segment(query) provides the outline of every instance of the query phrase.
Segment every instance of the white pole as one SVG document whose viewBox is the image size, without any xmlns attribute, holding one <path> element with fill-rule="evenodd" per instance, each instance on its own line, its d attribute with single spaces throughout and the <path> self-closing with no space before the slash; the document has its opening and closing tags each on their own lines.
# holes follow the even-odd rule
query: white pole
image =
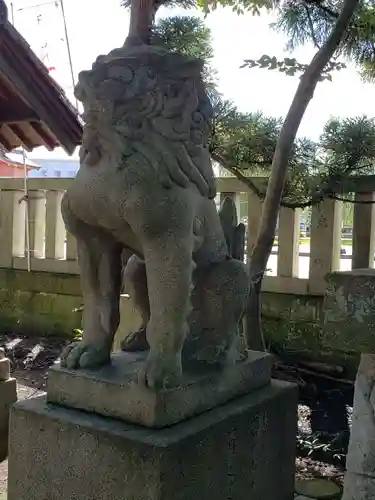
<svg viewBox="0 0 375 500">
<path fill-rule="evenodd" d="M 14 4 L 15 3 L 11 2 L 11 21 L 14 27 L 14 20 L 15 22 L 14 15 Z"/>
<path fill-rule="evenodd" d="M 62 13 L 63 22 L 65 34 L 65 37 L 68 54 L 69 63 L 73 90 L 74 93 L 75 83 L 75 79 L 73 65 L 72 55 L 70 45 L 69 37 L 66 18 L 64 4 L 64 0 L 60 0 L 60 4 Z M 75 98 L 76 108 L 78 112 L 79 106 L 79 104 L 77 98 Z"/>
<path fill-rule="evenodd" d="M 25 150 L 26 149 L 22 148 L 23 159 L 24 175 L 24 198 L 25 204 L 26 226 L 26 242 L 27 264 L 27 268 L 29 273 L 31 270 L 31 266 L 30 243 L 30 232 L 29 209 L 28 189 L 27 180 L 27 172 L 26 155 Z"/>
</svg>

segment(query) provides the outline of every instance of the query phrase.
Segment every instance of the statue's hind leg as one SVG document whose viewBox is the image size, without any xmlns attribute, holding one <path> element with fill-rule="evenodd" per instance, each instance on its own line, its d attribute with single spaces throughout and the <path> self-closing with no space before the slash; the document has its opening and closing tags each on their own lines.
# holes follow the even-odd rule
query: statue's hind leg
<svg viewBox="0 0 375 500">
<path fill-rule="evenodd" d="M 121 341 L 121 349 L 128 352 L 147 350 L 149 347 L 146 337 L 146 328 L 150 318 L 150 308 L 148 294 L 146 270 L 145 262 L 134 254 L 128 261 L 123 272 L 124 287 L 124 291 L 129 294 L 134 305 L 140 313 L 142 320 L 142 325 L 140 330 L 132 332 Z"/>
<path fill-rule="evenodd" d="M 241 345 L 240 326 L 249 291 L 249 282 L 244 264 L 238 260 L 228 259 L 201 270 L 197 267 L 196 272 L 195 287 L 192 297 L 191 329 L 184 350 L 184 360 L 186 364 L 198 362 L 210 365 L 223 366 L 237 361 L 245 355 L 244 345 Z"/>
<path fill-rule="evenodd" d="M 121 286 L 121 255 L 122 247 L 114 240 L 112 236 L 100 229 L 88 225 L 76 218 L 69 209 L 68 201 L 65 197 L 62 208 L 67 229 L 77 238 L 78 263 L 79 261 L 84 306 L 83 319 L 84 332 L 82 341 L 68 345 L 61 357 L 61 365 L 72 369 L 80 367 L 91 367 L 109 363 L 114 335 L 119 325 L 119 301 Z"/>
<path fill-rule="evenodd" d="M 179 226 L 175 228 L 175 232 L 166 232 L 161 235 L 143 238 L 143 246 L 145 258 L 148 290 L 150 303 L 150 319 L 148 323 L 146 333 L 150 351 L 148 357 L 140 374 L 140 382 L 154 389 L 172 387 L 180 383 L 182 372 L 181 354 L 187 330 L 187 319 L 190 308 L 190 300 L 193 263 L 192 259 L 193 247 L 192 223 L 180 219 Z"/>
</svg>

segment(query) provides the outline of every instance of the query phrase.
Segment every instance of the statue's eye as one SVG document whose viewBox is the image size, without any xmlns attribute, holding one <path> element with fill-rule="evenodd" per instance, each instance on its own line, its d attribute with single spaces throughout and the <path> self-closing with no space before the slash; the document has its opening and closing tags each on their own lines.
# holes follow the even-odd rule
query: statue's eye
<svg viewBox="0 0 375 500">
<path fill-rule="evenodd" d="M 157 77 L 156 76 L 153 70 L 151 69 L 153 68 L 148 68 L 146 74 L 148 78 L 153 80 Z"/>
<path fill-rule="evenodd" d="M 134 118 L 132 117 L 128 117 L 126 121 L 129 128 L 134 130 L 138 130 L 142 128 L 142 121 Z"/>
<path fill-rule="evenodd" d="M 172 99 L 177 97 L 178 95 L 178 91 L 177 87 L 171 85 L 167 87 L 164 93 L 164 96 Z"/>
</svg>

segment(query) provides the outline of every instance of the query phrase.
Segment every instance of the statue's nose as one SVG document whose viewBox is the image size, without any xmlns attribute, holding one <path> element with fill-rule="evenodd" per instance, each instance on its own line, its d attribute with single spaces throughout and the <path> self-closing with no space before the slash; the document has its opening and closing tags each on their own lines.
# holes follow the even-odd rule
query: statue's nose
<svg viewBox="0 0 375 500">
<path fill-rule="evenodd" d="M 89 76 L 90 72 L 88 71 L 81 71 L 78 78 L 78 82 L 75 89 L 75 97 L 82 102 L 84 101 L 93 94 L 93 91 Z"/>
</svg>

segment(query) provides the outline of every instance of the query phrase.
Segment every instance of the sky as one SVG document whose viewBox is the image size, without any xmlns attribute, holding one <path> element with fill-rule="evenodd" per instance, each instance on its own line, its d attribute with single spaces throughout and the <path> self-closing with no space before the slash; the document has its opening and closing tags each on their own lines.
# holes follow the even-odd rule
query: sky
<svg viewBox="0 0 375 500">
<path fill-rule="evenodd" d="M 225 98 L 233 100 L 241 111 L 261 111 L 265 114 L 277 117 L 286 115 L 300 79 L 261 69 L 240 69 L 244 59 L 256 59 L 266 53 L 281 58 L 288 56 L 284 50 L 286 42 L 285 38 L 268 27 L 273 18 L 266 14 L 254 17 L 249 14 L 239 16 L 228 9 L 218 9 L 204 20 L 212 31 L 214 55 L 213 66 L 217 69 L 219 88 Z M 75 78 L 80 70 L 89 68 L 96 57 L 122 45 L 127 35 L 129 20 L 129 13 L 120 6 L 120 0 L 63 0 Z M 8 5 L 13 4 L 14 24 L 27 40 L 39 57 L 44 58 L 45 64 L 55 68 L 51 73 L 71 96 L 72 80 L 70 73 L 61 13 L 57 2 L 44 3 L 49 0 L 8 0 Z M 332 82 L 320 82 L 302 122 L 298 135 L 318 139 L 325 123 L 331 116 L 346 117 L 362 115 L 375 116 L 374 85 L 362 83 L 353 66 L 334 74 Z M 314 54 L 314 47 L 306 47 L 292 53 L 299 62 L 308 63 Z M 159 17 L 180 14 L 184 12 L 176 9 L 160 9 Z M 42 158 L 52 154 L 39 148 L 28 156 Z M 52 157 L 64 157 L 64 152 L 56 149 Z M 191 10 L 188 15 L 202 15 Z M 44 6 L 34 7 L 40 3 Z"/>
</svg>

